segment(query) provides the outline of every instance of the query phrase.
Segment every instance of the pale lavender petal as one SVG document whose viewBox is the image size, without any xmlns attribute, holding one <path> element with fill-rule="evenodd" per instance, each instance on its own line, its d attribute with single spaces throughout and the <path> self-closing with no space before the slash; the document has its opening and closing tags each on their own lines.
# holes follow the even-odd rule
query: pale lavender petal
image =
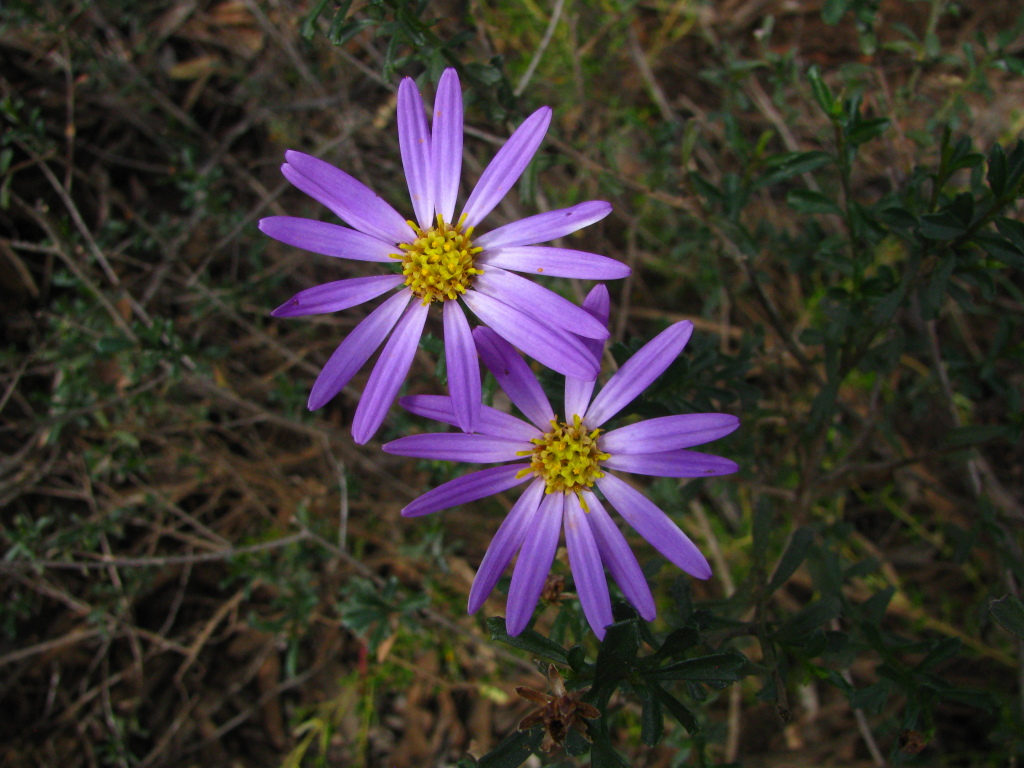
<svg viewBox="0 0 1024 768">
<path fill-rule="evenodd" d="M 493 330 L 483 327 L 477 327 L 473 333 L 481 359 L 497 380 L 499 385 L 517 408 L 543 433 L 550 429 L 550 423 L 555 417 L 553 410 L 536 377 L 516 350 Z"/>
<path fill-rule="evenodd" d="M 570 422 L 575 414 L 582 416 L 586 413 L 596 381 L 565 377 L 564 398 L 566 421 Z M 597 319 L 603 326 L 607 326 L 610 310 L 610 299 L 607 288 L 603 285 L 597 285 L 589 292 L 582 305 L 583 309 Z M 594 358 L 600 368 L 604 342 L 594 339 L 580 339 Z"/>
<path fill-rule="evenodd" d="M 528 624 L 541 593 L 552 564 L 557 547 L 561 528 L 564 494 L 552 493 L 545 495 L 529 527 L 513 572 L 507 603 L 506 630 L 510 636 L 517 636 Z"/>
<path fill-rule="evenodd" d="M 463 213 L 466 217 L 465 226 L 476 227 L 494 208 L 514 185 L 533 157 L 543 139 L 551 119 L 551 110 L 547 107 L 542 107 L 525 120 L 498 152 L 486 168 L 466 203 Z"/>
<path fill-rule="evenodd" d="M 606 627 L 614 622 L 609 591 L 598 546 L 590 526 L 575 494 L 565 494 L 564 525 L 567 552 L 577 594 L 587 620 L 598 639 L 603 640 Z"/>
<path fill-rule="evenodd" d="M 589 509 L 586 518 L 592 530 L 601 554 L 601 558 L 625 596 L 634 606 L 645 620 L 652 621 L 656 618 L 656 608 L 650 588 L 634 555 L 627 542 L 598 499 L 590 490 L 584 490 L 583 495 Z"/>
<path fill-rule="evenodd" d="M 509 489 L 526 481 L 530 476 L 517 477 L 518 472 L 528 467 L 528 464 L 515 464 L 489 468 L 472 473 L 447 482 L 425 493 L 401 510 L 401 515 L 407 517 L 421 516 L 480 499 Z"/>
<path fill-rule="evenodd" d="M 282 172 L 289 182 L 327 207 L 353 227 L 365 233 L 393 243 L 410 242 L 415 236 L 412 230 L 401 215 L 369 188 L 343 171 L 325 162 L 303 153 L 290 150 L 285 153 L 287 162 L 282 167 Z"/>
<path fill-rule="evenodd" d="M 730 474 L 739 470 L 736 462 L 719 456 L 684 450 L 653 453 L 614 454 L 602 463 L 604 467 L 632 473 L 665 477 L 694 478 Z"/>
<path fill-rule="evenodd" d="M 682 449 L 716 440 L 734 431 L 739 425 L 739 419 L 729 414 L 715 413 L 697 413 L 653 418 L 613 430 L 599 437 L 601 449 L 614 455 L 623 454 L 654 453 Z"/>
<path fill-rule="evenodd" d="M 598 427 L 617 413 L 648 387 L 676 358 L 685 346 L 693 330 L 693 324 L 689 321 L 683 321 L 672 325 L 646 344 L 616 372 L 593 401 L 586 415 L 588 427 Z"/>
<path fill-rule="evenodd" d="M 607 217 L 613 207 L 605 201 L 587 201 L 568 208 L 551 211 L 531 216 L 499 227 L 475 239 L 474 244 L 487 249 L 492 249 L 532 245 L 551 241 L 569 234 Z"/>
<path fill-rule="evenodd" d="M 579 306 L 540 285 L 502 269 L 492 267 L 484 270 L 484 274 L 475 276 L 473 283 L 474 289 L 520 311 L 542 323 L 555 326 L 574 334 L 588 338 L 605 339 L 609 336 L 607 327 Z"/>
<path fill-rule="evenodd" d="M 421 336 L 429 305 L 413 302 L 396 326 L 372 371 L 354 415 L 352 427 L 353 438 L 357 444 L 365 444 L 378 430 L 398 392 L 410 367 Z"/>
<path fill-rule="evenodd" d="M 540 437 L 542 433 L 534 426 L 510 414 L 498 410 L 489 406 L 483 405 L 477 420 L 476 431 L 481 434 L 528 442 L 534 438 Z M 435 395 L 416 395 L 400 398 L 399 403 L 411 413 L 455 426 L 459 426 L 450 397 Z"/>
<path fill-rule="evenodd" d="M 610 474 L 606 474 L 597 480 L 597 485 L 608 500 L 636 531 L 668 560 L 687 573 L 701 579 L 708 579 L 712 573 L 709 563 L 700 551 L 664 512 L 639 492 L 620 479 Z"/>
<path fill-rule="evenodd" d="M 458 76 L 454 68 L 447 68 L 441 77 L 435 98 L 432 126 L 432 164 L 435 181 L 434 206 L 447 222 L 452 223 L 459 187 L 462 158 L 463 132 L 463 104 Z"/>
<path fill-rule="evenodd" d="M 514 555 L 521 546 L 532 521 L 538 510 L 545 486 L 543 482 L 538 480 L 533 482 L 523 493 L 509 512 L 493 538 L 478 569 L 472 585 L 468 603 L 468 614 L 474 614 L 483 604 Z"/>
<path fill-rule="evenodd" d="M 325 365 L 313 386 L 308 403 L 309 410 L 316 410 L 332 399 L 351 379 L 377 349 L 398 321 L 413 295 L 409 290 L 402 290 L 387 300 L 360 322 L 339 346 Z"/>
<path fill-rule="evenodd" d="M 316 253 L 339 258 L 362 261 L 397 263 L 390 255 L 400 253 L 395 241 L 388 242 L 371 235 L 346 227 L 310 219 L 284 216 L 275 216 L 262 219 L 259 223 L 260 230 L 265 234 L 284 243 Z"/>
<path fill-rule="evenodd" d="M 413 79 L 408 76 L 401 81 L 398 92 L 397 118 L 401 156 L 415 215 L 421 229 L 426 230 L 433 226 L 434 200 L 434 180 L 431 161 L 431 139 L 421 97 Z"/>
<path fill-rule="evenodd" d="M 529 450 L 534 446 L 527 442 L 477 434 L 455 433 L 427 433 L 403 437 L 385 444 L 382 448 L 386 453 L 403 456 L 439 460 L 479 463 L 487 463 L 511 461 L 521 458 L 516 453 Z"/>
<path fill-rule="evenodd" d="M 477 260 L 478 265 L 499 267 L 515 271 L 548 276 L 596 280 L 607 280 L 624 278 L 630 274 L 630 268 L 622 262 L 603 256 L 583 251 L 543 246 L 526 246 L 522 247 L 506 247 L 495 249 L 486 249 Z M 473 242 L 478 245 L 479 238 Z"/>
<path fill-rule="evenodd" d="M 461 297 L 483 323 L 490 327 L 510 343 L 549 368 L 565 375 L 586 379 L 596 379 L 600 367 L 593 359 L 579 338 L 568 333 L 546 326 L 507 304 L 474 290 L 469 290 Z"/>
<path fill-rule="evenodd" d="M 276 317 L 292 317 L 333 312 L 359 305 L 401 284 L 404 280 L 403 275 L 385 275 L 360 278 L 355 278 L 331 282 L 301 291 L 284 304 L 274 310 L 271 314 Z"/>
<path fill-rule="evenodd" d="M 458 426 L 465 432 L 475 431 L 480 412 L 482 394 L 480 372 L 476 349 L 468 322 L 463 311 L 457 301 L 445 301 L 443 311 L 444 342 L 449 391 L 458 418 Z"/>
</svg>

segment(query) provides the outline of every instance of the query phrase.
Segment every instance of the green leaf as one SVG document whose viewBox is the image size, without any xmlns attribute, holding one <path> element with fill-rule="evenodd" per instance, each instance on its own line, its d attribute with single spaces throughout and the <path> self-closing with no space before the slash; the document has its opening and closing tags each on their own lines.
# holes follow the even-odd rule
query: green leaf
<svg viewBox="0 0 1024 768">
<path fill-rule="evenodd" d="M 837 116 L 840 107 L 827 84 L 821 78 L 820 71 L 816 65 L 809 67 L 807 77 L 812 89 L 812 94 L 819 105 L 826 114 L 831 117 Z"/>
<path fill-rule="evenodd" d="M 694 714 L 673 696 L 658 685 L 650 682 L 649 687 L 651 691 L 669 713 L 688 731 L 691 736 L 701 729 L 699 723 Z"/>
<path fill-rule="evenodd" d="M 738 681 L 741 677 L 740 672 L 746 663 L 746 657 L 736 651 L 719 653 L 675 663 L 645 673 L 644 677 L 649 680 L 683 680 L 707 683 L 726 683 Z"/>
<path fill-rule="evenodd" d="M 772 576 L 766 589 L 766 596 L 771 594 L 783 584 L 797 569 L 802 564 L 813 541 L 814 533 L 810 528 L 803 527 L 794 531 L 789 544 L 778 564 Z"/>
<path fill-rule="evenodd" d="M 644 744 L 650 747 L 656 746 L 662 738 L 664 726 L 662 708 L 659 700 L 652 689 L 648 686 L 638 686 L 638 693 L 642 703 L 641 722 L 641 739 Z"/>
<path fill-rule="evenodd" d="M 529 629 L 525 630 L 516 637 L 508 635 L 504 618 L 500 617 L 487 618 L 487 627 L 491 634 L 491 639 L 499 641 L 563 665 L 568 665 L 568 655 L 563 647 L 534 631 Z"/>
<path fill-rule="evenodd" d="M 994 197 L 998 198 L 1002 195 L 1006 188 L 1007 176 L 1007 159 L 1004 151 L 1001 145 L 995 144 L 990 152 L 988 159 L 988 163 L 987 180 Z"/>
<path fill-rule="evenodd" d="M 637 622 L 633 619 L 609 625 L 597 657 L 591 694 L 596 706 L 603 710 L 611 696 L 620 683 L 634 668 L 640 643 Z"/>
<path fill-rule="evenodd" d="M 1022 222 L 1004 217 L 997 217 L 995 220 L 996 227 L 1000 234 L 1007 238 L 1018 248 L 1024 251 L 1024 222 Z"/>
<path fill-rule="evenodd" d="M 836 203 L 819 192 L 805 189 L 792 190 L 787 194 L 786 201 L 789 206 L 799 213 L 806 214 L 832 214 L 841 215 L 842 211 Z"/>
<path fill-rule="evenodd" d="M 516 768 L 528 759 L 539 747 L 544 737 L 544 729 L 538 726 L 526 731 L 516 731 L 506 738 L 494 749 L 479 760 L 477 768 Z"/>
<path fill-rule="evenodd" d="M 765 161 L 765 173 L 754 184 L 754 188 L 768 186 L 790 178 L 816 169 L 829 162 L 831 158 L 826 152 L 817 151 L 781 153 L 770 157 Z"/>
<path fill-rule="evenodd" d="M 831 25 L 837 24 L 850 6 L 850 0 L 825 0 L 821 12 L 822 19 L 826 24 Z"/>
<path fill-rule="evenodd" d="M 1017 268 L 1024 268 L 1024 252 L 1008 238 L 991 232 L 982 232 L 975 235 L 972 239 L 977 244 L 991 257 L 1009 266 Z"/>
<path fill-rule="evenodd" d="M 1010 594 L 1000 599 L 991 601 L 989 605 L 989 609 L 994 619 L 1005 629 L 1020 638 L 1024 639 L 1024 603 L 1018 598 Z"/>
<path fill-rule="evenodd" d="M 948 212 L 941 211 L 936 213 L 923 215 L 919 218 L 918 223 L 921 233 L 925 237 L 932 240 L 952 240 L 966 233 L 966 228 L 963 222 Z"/>
<path fill-rule="evenodd" d="M 827 597 L 810 604 L 781 626 L 774 635 L 774 639 L 781 643 L 797 645 L 806 640 L 813 631 L 840 614 L 841 606 L 839 599 L 835 597 Z"/>
<path fill-rule="evenodd" d="M 655 661 L 663 658 L 679 656 L 700 642 L 699 633 L 694 627 L 684 627 L 673 631 L 668 635 L 655 654 L 649 657 L 645 657 L 643 661 Z"/>
<path fill-rule="evenodd" d="M 984 425 L 980 424 L 963 426 L 950 430 L 946 435 L 943 442 L 948 447 L 969 447 L 986 443 L 990 441 L 1009 436 L 1011 428 L 1006 425 Z"/>
<path fill-rule="evenodd" d="M 887 118 L 872 118 L 865 120 L 857 119 L 847 131 L 847 141 L 849 145 L 854 147 L 859 146 L 879 136 L 887 130 L 891 121 Z"/>
</svg>

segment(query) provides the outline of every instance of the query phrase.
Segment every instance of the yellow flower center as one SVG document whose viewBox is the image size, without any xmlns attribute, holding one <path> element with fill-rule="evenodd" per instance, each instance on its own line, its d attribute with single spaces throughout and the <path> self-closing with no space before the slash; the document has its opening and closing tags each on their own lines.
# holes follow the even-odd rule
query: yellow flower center
<svg viewBox="0 0 1024 768">
<path fill-rule="evenodd" d="M 541 437 L 530 440 L 536 447 L 531 450 L 519 452 L 518 455 L 531 456 L 531 466 L 520 471 L 517 476 L 522 477 L 531 473 L 545 481 L 546 493 L 575 493 L 580 500 L 584 510 L 588 510 L 580 491 L 593 487 L 595 480 L 605 475 L 600 468 L 600 462 L 610 458 L 610 454 L 602 452 L 598 446 L 597 439 L 602 430 L 596 429 L 588 432 L 579 415 L 573 415 L 572 424 L 551 420 L 552 429 Z"/>
<path fill-rule="evenodd" d="M 392 258 L 401 260 L 405 283 L 415 295 L 421 298 L 424 305 L 434 301 L 454 300 L 470 286 L 474 275 L 483 274 L 482 270 L 474 268 L 474 256 L 483 250 L 479 247 L 473 247 L 471 239 L 473 227 L 463 228 L 465 213 L 457 224 L 447 224 L 438 213 L 436 226 L 425 231 L 412 221 L 408 222 L 418 236 L 411 244 L 399 243 L 402 254 L 391 254 Z"/>
</svg>

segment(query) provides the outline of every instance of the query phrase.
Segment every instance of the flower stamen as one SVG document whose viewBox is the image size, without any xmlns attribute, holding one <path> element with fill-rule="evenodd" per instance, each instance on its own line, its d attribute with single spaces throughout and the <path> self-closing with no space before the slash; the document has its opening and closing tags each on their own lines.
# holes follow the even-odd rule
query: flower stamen
<svg viewBox="0 0 1024 768">
<path fill-rule="evenodd" d="M 482 270 L 475 268 L 475 256 L 484 249 L 473 246 L 471 238 L 473 227 L 468 227 L 463 230 L 466 214 L 455 224 L 447 224 L 439 213 L 436 226 L 425 231 L 412 221 L 408 222 L 418 236 L 412 243 L 399 243 L 402 254 L 391 254 L 391 258 L 401 260 L 405 283 L 415 295 L 421 298 L 424 305 L 434 301 L 456 300 L 470 286 L 474 275 L 484 274 Z"/>
<path fill-rule="evenodd" d="M 579 415 L 573 415 L 572 424 L 551 419 L 552 429 L 541 437 L 530 440 L 537 447 L 527 451 L 521 451 L 518 455 L 531 456 L 531 465 L 520 471 L 517 476 L 522 477 L 531 473 L 545 481 L 545 493 L 575 493 L 580 500 L 583 510 L 589 511 L 581 492 L 592 487 L 597 479 L 604 476 L 599 463 L 610 458 L 610 454 L 601 451 L 597 442 L 601 429 L 595 429 L 588 432 Z"/>
</svg>

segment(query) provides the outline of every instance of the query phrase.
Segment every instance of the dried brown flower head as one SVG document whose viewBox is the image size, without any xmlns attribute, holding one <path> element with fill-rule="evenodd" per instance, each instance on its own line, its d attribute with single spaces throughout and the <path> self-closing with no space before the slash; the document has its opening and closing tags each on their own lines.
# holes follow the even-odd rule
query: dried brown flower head
<svg viewBox="0 0 1024 768">
<path fill-rule="evenodd" d="M 593 706 L 580 700 L 586 690 L 567 692 L 562 677 L 554 665 L 549 665 L 547 671 L 551 693 L 545 693 L 522 686 L 515 688 L 518 695 L 532 702 L 543 705 L 539 709 L 525 717 L 518 726 L 521 731 L 542 723 L 546 732 L 541 747 L 542 751 L 549 752 L 553 746 L 562 744 L 568 735 L 570 728 L 577 730 L 587 741 L 591 741 L 583 720 L 596 719 L 600 714 L 599 710 Z"/>
</svg>

